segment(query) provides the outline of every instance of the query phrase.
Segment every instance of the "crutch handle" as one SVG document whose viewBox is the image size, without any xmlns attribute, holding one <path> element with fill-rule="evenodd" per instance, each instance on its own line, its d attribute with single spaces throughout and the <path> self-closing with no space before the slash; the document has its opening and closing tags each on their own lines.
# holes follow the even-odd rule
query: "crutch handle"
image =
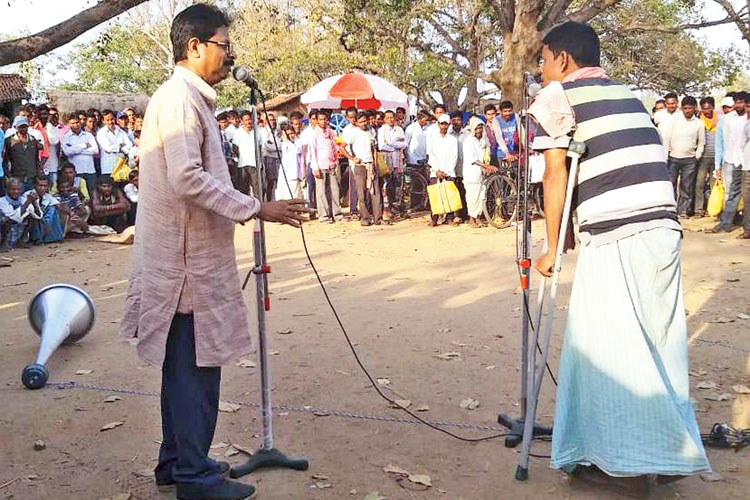
<svg viewBox="0 0 750 500">
<path fill-rule="evenodd" d="M 569 144 L 567 152 L 567 156 L 573 158 L 579 158 L 585 153 L 586 149 L 586 144 L 583 142 L 577 141 L 573 141 Z"/>
</svg>

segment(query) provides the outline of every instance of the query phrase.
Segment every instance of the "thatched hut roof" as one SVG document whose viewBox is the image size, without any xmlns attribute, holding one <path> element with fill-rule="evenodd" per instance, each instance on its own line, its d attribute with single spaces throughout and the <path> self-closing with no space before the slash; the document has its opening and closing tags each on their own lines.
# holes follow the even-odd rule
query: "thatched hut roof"
<svg viewBox="0 0 750 500">
<path fill-rule="evenodd" d="M 121 111 L 128 107 L 132 107 L 139 113 L 144 113 L 150 97 L 146 94 L 124 93 L 91 92 L 79 91 L 57 90 L 51 90 L 47 92 L 49 104 L 57 108 L 60 113 L 65 113 L 94 108 L 101 110 L 106 109 L 111 109 L 117 111 Z"/>
<path fill-rule="evenodd" d="M 0 103 L 5 103 L 17 101 L 24 99 L 29 99 L 30 95 L 25 86 L 25 80 L 20 75 L 14 74 L 0 74 Z"/>
</svg>

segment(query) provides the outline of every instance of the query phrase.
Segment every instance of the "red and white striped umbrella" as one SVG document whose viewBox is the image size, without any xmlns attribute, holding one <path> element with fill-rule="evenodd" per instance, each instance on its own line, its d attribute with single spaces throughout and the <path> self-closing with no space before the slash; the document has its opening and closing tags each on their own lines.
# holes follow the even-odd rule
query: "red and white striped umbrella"
<svg viewBox="0 0 750 500">
<path fill-rule="evenodd" d="M 316 108 L 323 109 L 336 109 L 354 106 L 360 109 L 394 109 L 398 107 L 407 107 L 408 99 L 406 94 L 388 81 L 378 76 L 356 73 L 346 73 L 346 74 L 330 77 L 318 83 L 301 96 L 301 103 L 305 105 L 310 109 Z"/>
</svg>

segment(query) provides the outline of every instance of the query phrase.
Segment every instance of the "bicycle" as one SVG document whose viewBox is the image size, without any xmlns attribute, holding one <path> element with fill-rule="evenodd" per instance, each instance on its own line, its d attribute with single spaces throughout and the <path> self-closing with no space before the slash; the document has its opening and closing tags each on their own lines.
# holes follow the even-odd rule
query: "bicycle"
<svg viewBox="0 0 750 500">
<path fill-rule="evenodd" d="M 401 198 L 399 205 L 406 209 L 406 213 L 410 213 L 421 212 L 429 210 L 429 198 L 427 195 L 427 187 L 429 184 L 429 171 L 426 165 L 415 166 L 407 165 L 404 170 L 403 179 L 400 196 Z"/>
<path fill-rule="evenodd" d="M 498 171 L 487 176 L 483 181 L 486 191 L 486 197 L 483 209 L 484 215 L 489 224 L 498 229 L 506 228 L 516 221 L 518 214 L 518 162 L 510 163 L 503 161 Z M 529 184 L 529 199 L 533 215 L 544 218 L 543 205 L 543 189 L 541 183 Z"/>
</svg>

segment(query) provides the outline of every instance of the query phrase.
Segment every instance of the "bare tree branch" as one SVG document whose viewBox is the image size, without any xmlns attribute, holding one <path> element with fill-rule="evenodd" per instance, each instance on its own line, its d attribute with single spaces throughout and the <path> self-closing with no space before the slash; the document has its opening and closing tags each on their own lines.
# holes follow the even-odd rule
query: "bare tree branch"
<svg viewBox="0 0 750 500">
<path fill-rule="evenodd" d="M 750 21 L 747 16 L 750 12 L 750 0 L 747 0 L 747 5 L 738 11 L 736 11 L 731 3 L 727 0 L 714 0 L 714 2 L 720 5 L 726 12 L 728 16 L 740 31 L 742 34 L 744 39 L 750 44 Z M 743 12 L 745 17 L 743 19 Z"/>
<path fill-rule="evenodd" d="M 636 24 L 619 27 L 608 32 L 602 39 L 605 41 L 617 36 L 623 35 L 627 33 L 650 32 L 656 32 L 672 34 L 676 34 L 686 30 L 691 30 L 726 24 L 735 23 L 735 19 L 729 17 L 718 20 L 695 23 L 688 23 L 674 26 L 662 25 L 642 25 Z"/>
<path fill-rule="evenodd" d="M 91 7 L 52 27 L 33 35 L 0 43 L 0 66 L 26 61 L 55 49 L 71 41 L 92 28 L 120 14 L 125 11 L 146 1 L 147 0 L 104 0 Z"/>
<path fill-rule="evenodd" d="M 620 0 L 594 0 L 568 15 L 566 19 L 564 18 L 559 21 L 567 20 L 577 22 L 587 22 L 589 21 L 607 9 L 616 5 L 622 1 Z M 555 24 L 560 24 L 556 22 Z"/>
<path fill-rule="evenodd" d="M 556 0 L 554 2 L 543 16 L 539 23 L 539 28 L 543 30 L 551 27 L 557 23 L 557 22 L 563 15 L 572 2 L 572 0 Z"/>
</svg>

